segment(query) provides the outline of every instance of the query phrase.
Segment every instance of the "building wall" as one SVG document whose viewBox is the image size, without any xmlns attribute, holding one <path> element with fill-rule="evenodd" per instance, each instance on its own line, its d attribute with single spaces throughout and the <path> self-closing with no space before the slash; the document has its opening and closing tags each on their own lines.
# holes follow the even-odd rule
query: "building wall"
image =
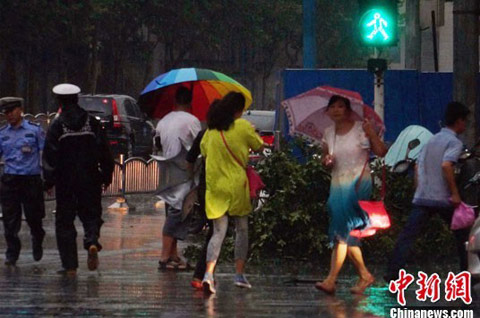
<svg viewBox="0 0 480 318">
<path fill-rule="evenodd" d="M 453 12 L 453 2 L 445 2 L 444 21 L 445 21 L 444 25 L 438 28 L 440 41 L 438 42 L 439 62 L 439 71 L 444 72 L 452 72 L 453 70 Z"/>
<path fill-rule="evenodd" d="M 445 9 L 437 15 L 437 41 L 439 72 L 453 72 L 453 2 L 446 2 L 444 6 L 439 8 Z M 428 5 L 430 1 L 426 1 L 427 4 L 421 10 L 421 21 L 422 55 L 421 59 L 422 63 L 422 67 L 421 70 L 425 72 L 431 72 L 435 71 L 434 62 L 434 57 L 433 40 L 431 24 L 431 14 L 427 14 L 433 8 Z M 421 4 L 425 4 L 422 0 Z"/>
<path fill-rule="evenodd" d="M 439 20 L 444 24 L 437 26 L 437 41 L 438 49 L 439 71 L 442 72 L 453 72 L 453 65 L 454 49 L 453 44 L 454 38 L 453 7 L 453 2 L 444 2 L 444 5 L 440 6 L 443 12 Z M 431 72 L 435 71 L 434 66 L 433 43 L 431 25 L 430 21 L 427 21 L 428 17 L 424 14 L 421 21 L 422 35 L 422 66 L 421 70 L 425 72 Z M 421 5 L 430 2 L 431 1 L 421 1 Z M 430 10 L 430 8 L 424 8 L 424 12 Z"/>
</svg>

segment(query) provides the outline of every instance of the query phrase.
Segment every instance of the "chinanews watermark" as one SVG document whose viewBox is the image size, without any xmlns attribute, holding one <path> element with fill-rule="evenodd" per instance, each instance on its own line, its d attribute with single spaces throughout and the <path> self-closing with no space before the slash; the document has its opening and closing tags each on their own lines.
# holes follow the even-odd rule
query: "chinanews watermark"
<svg viewBox="0 0 480 318">
<path fill-rule="evenodd" d="M 399 272 L 398 279 L 390 281 L 388 288 L 391 294 L 396 294 L 397 301 L 400 306 L 396 307 L 386 308 L 387 313 L 387 317 L 394 318 L 471 318 L 475 317 L 473 308 L 467 308 L 472 303 L 471 284 L 471 273 L 464 271 L 457 274 L 449 272 L 444 282 L 436 273 L 429 275 L 421 271 L 417 273 L 417 278 L 402 269 Z M 418 307 L 407 307 L 407 301 L 405 297 L 405 292 L 409 286 L 415 283 L 417 286 L 415 293 L 416 299 L 420 302 L 433 304 L 437 302 L 441 299 L 442 289 L 444 298 L 446 302 L 463 301 L 463 307 L 436 307 L 432 306 Z"/>
<path fill-rule="evenodd" d="M 387 317 L 394 318 L 474 318 L 474 309 L 461 309 L 449 307 L 437 308 L 418 307 L 412 308 L 391 308 L 388 310 Z"/>
</svg>

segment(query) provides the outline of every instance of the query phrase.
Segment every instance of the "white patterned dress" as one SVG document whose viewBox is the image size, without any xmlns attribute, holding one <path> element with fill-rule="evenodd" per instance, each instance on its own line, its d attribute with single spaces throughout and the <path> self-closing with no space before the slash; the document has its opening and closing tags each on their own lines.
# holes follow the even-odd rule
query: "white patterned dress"
<svg viewBox="0 0 480 318">
<path fill-rule="evenodd" d="M 361 122 L 356 121 L 354 125 L 349 132 L 343 135 L 335 134 L 335 126 L 331 126 L 325 129 L 324 137 L 324 141 L 328 146 L 329 152 L 334 158 L 334 165 L 331 174 L 331 180 L 330 195 L 327 204 L 330 219 L 329 230 L 329 242 L 331 246 L 338 241 L 345 242 L 350 245 L 359 245 L 358 239 L 349 235 L 350 231 L 354 229 L 362 229 L 368 226 L 369 221 L 368 216 L 358 205 L 358 200 L 366 200 L 370 199 L 372 186 L 370 173 L 368 167 L 362 172 L 369 157 L 370 143 L 363 130 Z"/>
</svg>

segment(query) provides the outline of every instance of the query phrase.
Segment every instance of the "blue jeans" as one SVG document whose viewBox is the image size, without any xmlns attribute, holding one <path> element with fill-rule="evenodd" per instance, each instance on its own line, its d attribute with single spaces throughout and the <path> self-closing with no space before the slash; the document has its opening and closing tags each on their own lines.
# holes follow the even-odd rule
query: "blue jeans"
<svg viewBox="0 0 480 318">
<path fill-rule="evenodd" d="M 412 248 L 417 238 L 427 224 L 432 215 L 436 213 L 440 215 L 449 227 L 453 213 L 454 208 L 419 206 L 415 206 L 397 240 L 395 247 L 389 261 L 386 276 L 389 278 L 396 278 L 400 269 L 404 268 L 411 253 Z M 452 231 L 455 237 L 458 256 L 460 260 L 460 271 L 467 270 L 467 254 L 465 248 L 465 243 L 468 239 L 470 228 Z M 434 249 L 439 247 L 432 246 Z"/>
</svg>

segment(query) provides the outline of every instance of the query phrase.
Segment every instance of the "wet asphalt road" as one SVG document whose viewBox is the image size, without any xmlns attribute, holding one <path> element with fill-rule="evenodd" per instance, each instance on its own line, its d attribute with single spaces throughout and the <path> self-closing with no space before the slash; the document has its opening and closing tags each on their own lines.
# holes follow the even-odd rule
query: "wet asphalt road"
<svg viewBox="0 0 480 318">
<path fill-rule="evenodd" d="M 338 291 L 335 297 L 325 295 L 315 290 L 312 283 L 284 284 L 292 277 L 281 270 L 258 272 L 248 275 L 253 287 L 250 291 L 233 287 L 233 264 L 224 264 L 217 269 L 217 294 L 209 297 L 190 287 L 191 272 L 158 272 L 157 267 L 161 245 L 161 233 L 164 217 L 163 209 L 155 210 L 154 205 L 156 201 L 153 196 L 144 195 L 131 197 L 128 202 L 136 206 L 136 210 L 126 214 L 104 210 L 105 223 L 102 229 L 101 242 L 104 248 L 100 253 L 100 268 L 93 272 L 88 271 L 86 264 L 86 251 L 81 249 L 83 234 L 79 220 L 77 220 L 79 255 L 80 266 L 76 278 L 64 277 L 56 273 L 61 268 L 54 235 L 54 217 L 51 212 L 54 208 L 54 202 L 48 202 L 45 223 L 46 237 L 44 247 L 44 257 L 39 263 L 32 260 L 28 226 L 23 221 L 21 233 L 23 248 L 15 269 L 4 266 L 5 240 L 0 236 L 0 317 L 6 317 L 179 317 L 323 317 L 347 318 L 388 317 L 384 307 L 395 305 L 395 299 L 389 294 L 385 284 L 380 284 L 368 290 L 367 295 L 358 297 L 352 296 L 347 289 L 355 283 L 355 278 L 350 275 L 342 276 L 338 283 Z M 103 203 L 106 208 L 114 202 L 114 198 L 105 198 Z M 412 303 L 414 295 L 412 290 L 407 296 Z M 308 279 L 316 278 L 308 275 L 301 278 Z"/>
</svg>

